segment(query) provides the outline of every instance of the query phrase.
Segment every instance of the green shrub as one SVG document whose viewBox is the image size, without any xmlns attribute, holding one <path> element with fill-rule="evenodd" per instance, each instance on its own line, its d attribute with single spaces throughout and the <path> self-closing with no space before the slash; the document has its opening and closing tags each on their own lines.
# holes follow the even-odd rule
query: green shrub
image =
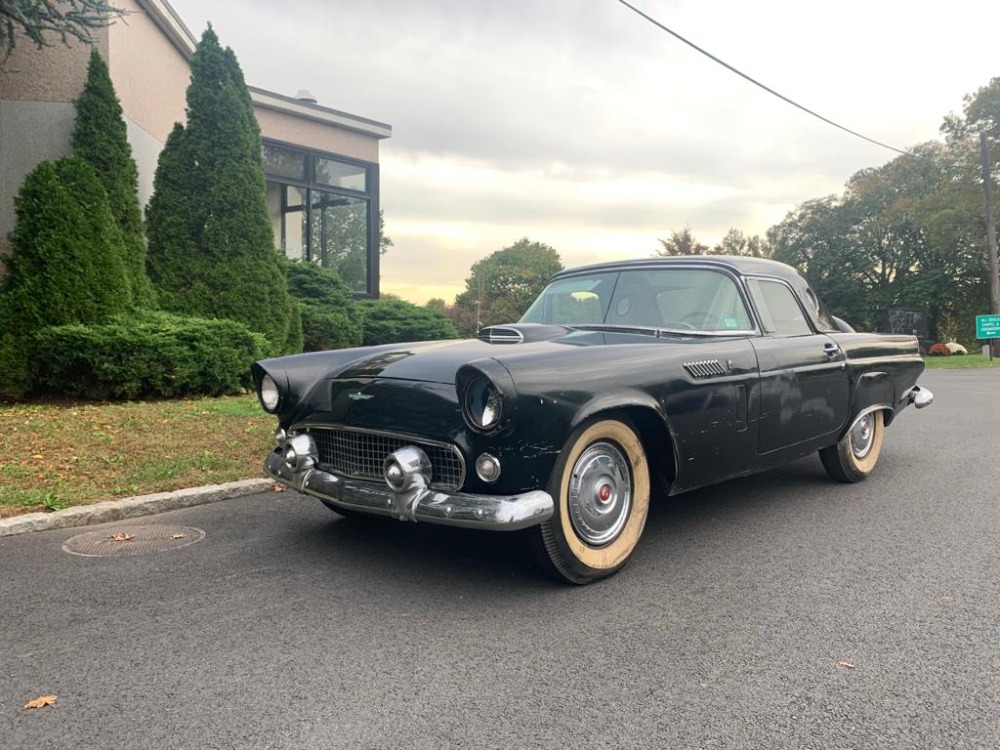
<svg viewBox="0 0 1000 750">
<path fill-rule="evenodd" d="M 126 123 L 105 62 L 97 50 L 93 47 L 90 57 L 87 80 L 80 96 L 75 102 L 76 116 L 72 139 L 73 153 L 91 164 L 106 192 L 111 213 L 121 232 L 124 252 L 123 257 L 124 267 L 137 306 L 155 307 L 155 295 L 146 271 L 146 248 L 141 209 L 137 193 L 138 173 L 127 137 Z"/>
<path fill-rule="evenodd" d="M 4 260 L 7 270 L 4 286 L 6 331 L 24 335 L 44 327 L 72 323 L 99 323 L 132 308 L 132 292 L 124 267 L 121 234 L 111 215 L 105 191 L 91 165 L 78 157 L 68 156 L 54 162 L 41 162 L 26 178 L 15 200 L 16 225 L 11 237 L 12 254 Z"/>
<path fill-rule="evenodd" d="M 0 397 L 21 398 L 30 388 L 31 382 L 29 364 L 29 352 L 20 339 L 6 333 L 0 333 Z"/>
<path fill-rule="evenodd" d="M 358 321 L 349 317 L 339 310 L 327 310 L 317 305 L 303 304 L 301 308 L 303 333 L 303 351 L 319 351 L 355 347 L 362 344 L 362 330 Z"/>
<path fill-rule="evenodd" d="M 298 337 L 293 329 L 293 306 L 274 246 L 273 232 L 267 208 L 260 131 L 239 64 L 231 48 L 223 49 L 210 26 L 204 33 L 191 60 L 191 82 L 187 92 L 186 125 L 176 124 L 160 153 L 154 180 L 154 193 L 147 208 L 148 268 L 163 310 L 238 321 L 267 336 L 270 354 L 286 353 L 286 347 Z"/>
<path fill-rule="evenodd" d="M 284 265 L 290 293 L 300 306 L 304 351 L 316 351 L 360 346 L 362 340 L 361 314 L 351 291 L 334 269 L 321 267 L 314 263 L 289 261 Z"/>
<path fill-rule="evenodd" d="M 363 313 L 363 344 L 368 345 L 458 338 L 458 333 L 448 317 L 439 311 L 417 306 L 399 299 L 381 299 L 377 300 L 363 300 L 358 303 Z"/>
<path fill-rule="evenodd" d="M 267 343 L 263 336 L 234 321 L 183 317 L 166 313 L 148 311 L 132 317 L 122 317 L 103 325 L 86 326 L 75 324 L 46 328 L 35 335 L 35 345 L 39 353 L 37 383 L 41 390 L 79 398 L 109 400 L 237 393 L 250 386 L 249 366 L 263 355 Z"/>
</svg>

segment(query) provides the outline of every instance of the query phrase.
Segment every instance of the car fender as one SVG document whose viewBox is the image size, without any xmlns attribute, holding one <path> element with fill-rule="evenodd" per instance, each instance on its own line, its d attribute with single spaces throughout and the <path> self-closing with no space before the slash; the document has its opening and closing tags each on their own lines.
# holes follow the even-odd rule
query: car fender
<svg viewBox="0 0 1000 750">
<path fill-rule="evenodd" d="M 677 447 L 679 443 L 676 433 L 661 405 L 650 395 L 642 391 L 634 389 L 624 389 L 608 393 L 604 393 L 583 404 L 577 411 L 570 423 L 567 434 L 570 434 L 587 421 L 599 416 L 616 412 L 634 415 L 638 412 L 649 417 L 634 425 L 639 433 L 647 452 L 653 451 L 664 442 L 668 443 L 674 469 L 667 479 L 673 480 L 673 475 L 680 463 Z M 656 468 L 662 470 L 662 462 L 657 455 L 647 455 L 647 461 Z"/>
<path fill-rule="evenodd" d="M 884 425 L 890 424 L 894 415 L 895 391 L 894 380 L 888 372 L 882 371 L 873 371 L 861 374 L 857 381 L 848 422 L 842 431 L 840 437 L 847 434 L 858 418 L 869 412 L 880 409 L 884 409 Z"/>
</svg>

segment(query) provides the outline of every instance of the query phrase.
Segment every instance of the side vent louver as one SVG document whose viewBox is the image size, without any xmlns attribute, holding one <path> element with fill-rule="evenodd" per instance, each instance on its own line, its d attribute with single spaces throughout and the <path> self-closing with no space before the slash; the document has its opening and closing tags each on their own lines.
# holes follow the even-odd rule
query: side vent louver
<svg viewBox="0 0 1000 750">
<path fill-rule="evenodd" d="M 492 344 L 517 344 L 523 342 L 524 338 L 523 334 L 515 328 L 496 326 L 482 328 L 477 334 L 477 338 Z"/>
<path fill-rule="evenodd" d="M 713 359 L 686 363 L 683 366 L 693 378 L 705 378 L 725 375 L 727 372 L 726 368 L 717 360 Z"/>
</svg>

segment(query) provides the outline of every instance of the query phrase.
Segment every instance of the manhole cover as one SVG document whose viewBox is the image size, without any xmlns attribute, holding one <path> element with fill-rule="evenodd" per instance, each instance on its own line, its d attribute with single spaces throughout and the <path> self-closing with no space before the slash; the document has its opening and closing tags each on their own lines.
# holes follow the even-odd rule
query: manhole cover
<svg viewBox="0 0 1000 750">
<path fill-rule="evenodd" d="M 139 526 L 113 526 L 104 530 L 89 532 L 72 537 L 63 544 L 63 550 L 68 553 L 84 556 L 113 557 L 122 556 L 130 556 L 181 548 L 201 540 L 205 534 L 203 530 L 191 527 L 155 525 L 143 525 Z"/>
</svg>

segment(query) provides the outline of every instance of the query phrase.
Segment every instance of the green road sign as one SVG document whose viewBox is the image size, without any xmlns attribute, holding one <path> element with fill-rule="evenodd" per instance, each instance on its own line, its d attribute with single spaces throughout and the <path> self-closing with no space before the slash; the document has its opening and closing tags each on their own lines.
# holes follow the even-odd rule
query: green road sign
<svg viewBox="0 0 1000 750">
<path fill-rule="evenodd" d="M 976 316 L 976 339 L 987 339 L 1000 338 L 1000 314 L 992 314 L 988 315 L 980 315 Z"/>
</svg>

